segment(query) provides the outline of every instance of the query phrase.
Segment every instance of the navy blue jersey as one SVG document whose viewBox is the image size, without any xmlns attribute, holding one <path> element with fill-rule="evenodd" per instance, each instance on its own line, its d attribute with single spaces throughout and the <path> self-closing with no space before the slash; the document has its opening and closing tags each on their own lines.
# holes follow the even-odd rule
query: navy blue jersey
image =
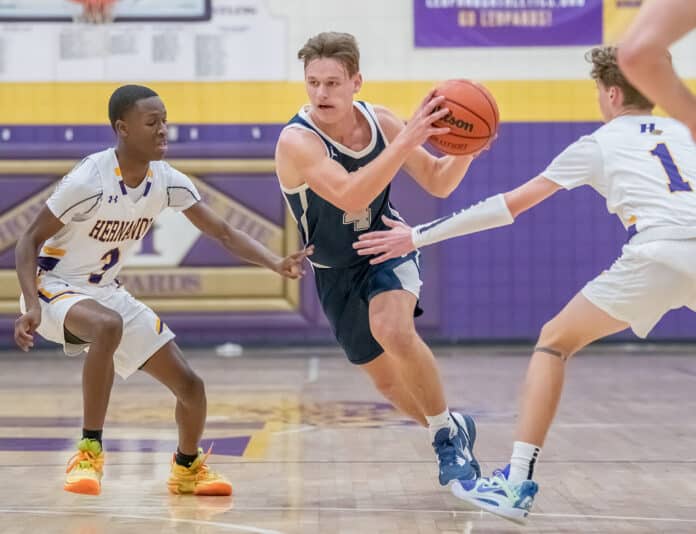
<svg viewBox="0 0 696 534">
<path fill-rule="evenodd" d="M 367 209 L 357 213 L 348 213 L 338 208 L 312 191 L 306 183 L 293 189 L 283 189 L 283 193 L 296 221 L 305 245 L 314 245 L 315 249 L 314 253 L 310 258 L 315 265 L 321 267 L 344 268 L 368 261 L 370 257 L 360 256 L 352 246 L 362 232 L 388 229 L 381 220 L 382 214 L 394 218 L 401 218 L 391 205 L 389 199 L 390 186 L 386 187 L 371 203 Z M 288 123 L 286 127 L 301 128 L 313 132 L 322 140 L 329 156 L 340 164 L 349 172 L 353 172 L 375 159 L 386 148 L 386 140 L 377 121 L 373 108 L 367 103 L 358 101 L 353 104 L 369 123 L 371 131 L 371 140 L 365 148 L 357 152 L 348 148 L 333 140 L 315 125 L 305 110 L 301 109 Z"/>
</svg>

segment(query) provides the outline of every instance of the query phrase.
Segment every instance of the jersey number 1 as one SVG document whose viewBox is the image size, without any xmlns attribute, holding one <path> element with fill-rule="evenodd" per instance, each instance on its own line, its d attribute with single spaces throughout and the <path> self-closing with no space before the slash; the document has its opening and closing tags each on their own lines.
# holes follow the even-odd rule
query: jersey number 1
<svg viewBox="0 0 696 534">
<path fill-rule="evenodd" d="M 650 153 L 659 159 L 669 179 L 669 183 L 668 185 L 670 192 L 685 191 L 693 191 L 693 190 L 689 182 L 682 177 L 677 166 L 672 157 L 665 143 L 659 143 Z"/>
</svg>

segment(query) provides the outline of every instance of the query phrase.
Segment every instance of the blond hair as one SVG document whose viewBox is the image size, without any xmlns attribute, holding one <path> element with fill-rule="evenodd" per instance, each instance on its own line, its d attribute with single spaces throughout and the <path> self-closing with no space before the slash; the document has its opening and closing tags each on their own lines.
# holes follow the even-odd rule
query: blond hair
<svg viewBox="0 0 696 534">
<path fill-rule="evenodd" d="M 622 90 L 624 97 L 624 105 L 627 107 L 634 107 L 640 109 L 652 109 L 655 105 L 642 94 L 628 81 L 620 70 L 617 61 L 617 48 L 614 46 L 601 46 L 589 50 L 585 55 L 585 59 L 592 64 L 591 77 L 595 80 L 600 81 L 605 88 L 617 87 Z"/>
<path fill-rule="evenodd" d="M 360 55 L 357 42 L 354 36 L 348 33 L 334 32 L 322 32 L 310 38 L 298 52 L 298 59 L 303 60 L 305 69 L 311 61 L 320 58 L 330 58 L 339 61 L 344 67 L 350 78 L 359 71 L 359 65 Z"/>
</svg>

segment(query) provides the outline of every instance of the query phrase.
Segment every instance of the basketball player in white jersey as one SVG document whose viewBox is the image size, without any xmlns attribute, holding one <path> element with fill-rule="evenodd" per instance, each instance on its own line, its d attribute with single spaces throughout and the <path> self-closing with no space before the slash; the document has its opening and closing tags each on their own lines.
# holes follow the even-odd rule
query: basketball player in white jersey
<svg viewBox="0 0 696 534">
<path fill-rule="evenodd" d="M 677 120 L 652 116 L 653 104 L 627 82 L 617 66 L 615 47 L 600 47 L 590 51 L 587 59 L 593 63 L 592 76 L 596 81 L 600 108 L 606 124 L 590 135 L 582 137 L 557 156 L 541 174 L 514 190 L 490 198 L 474 206 L 438 220 L 411 228 L 399 221 L 387 221 L 392 230 L 363 235 L 355 245 L 362 255 L 379 255 L 370 261 L 377 263 L 408 253 L 416 248 L 450 238 L 514 223 L 515 218 L 560 190 L 589 185 L 605 198 L 609 212 L 617 215 L 629 232 L 629 241 L 612 267 L 587 284 L 556 316 L 543 326 L 528 369 L 518 425 L 510 464 L 489 478 L 455 483 L 452 488 L 455 495 L 482 508 L 517 522 L 525 520 L 538 488 L 531 476 L 561 396 L 566 360 L 589 343 L 629 328 L 643 339 L 667 311 L 685 306 L 696 310 L 696 181 L 696 147 L 688 129 Z"/>
<path fill-rule="evenodd" d="M 435 358 L 416 330 L 413 317 L 421 311 L 417 306 L 421 283 L 418 256 L 414 253 L 373 268 L 353 250 L 352 244 L 362 232 L 386 228 L 381 219 L 382 214 L 399 217 L 389 198 L 390 183 L 401 167 L 430 195 L 445 197 L 457 187 L 472 163 L 472 156 L 436 158 L 421 146 L 429 136 L 446 133 L 450 130 L 432 125 L 449 112 L 446 108 L 434 111 L 444 98 L 429 94 L 406 125 L 388 109 L 353 99 L 362 87 L 357 41 L 350 33 L 324 32 L 310 38 L 297 54 L 304 63 L 305 83 L 310 103 L 298 111 L 281 133 L 276 150 L 276 165 L 281 188 L 306 246 L 315 246 L 312 262 L 320 301 L 334 333 L 349 360 L 367 373 L 379 391 L 396 407 L 430 430 L 431 441 L 439 462 L 439 483 L 446 485 L 456 478 L 475 478 L 481 472 L 472 452 L 475 439 L 475 425 L 471 416 L 449 412 Z"/>
<path fill-rule="evenodd" d="M 166 108 L 156 93 L 147 87 L 128 85 L 116 89 L 109 102 L 109 118 L 118 138 L 117 147 L 88 156 L 64 177 L 26 232 L 20 238 L 16 247 L 16 268 L 22 291 L 21 306 L 23 313 L 15 323 L 15 342 L 25 352 L 33 346 L 33 332 L 64 346 L 65 353 L 72 357 L 88 349 L 83 368 L 83 435 L 76 454 L 69 464 L 64 489 L 75 493 L 100 494 L 103 462 L 102 431 L 115 371 L 125 379 L 140 368 L 168 387 L 176 397 L 176 420 L 179 431 L 179 440 L 168 485 L 171 492 L 204 495 L 229 495 L 232 490 L 229 482 L 206 467 L 207 454 L 198 449 L 206 418 L 206 397 L 202 380 L 187 365 L 172 333 L 151 309 L 131 296 L 116 277 L 158 215 L 167 207 L 181 212 L 205 234 L 219 241 L 230 253 L 294 279 L 302 274 L 301 262 L 311 249 L 282 259 L 245 234 L 234 229 L 207 207 L 189 178 L 162 161 L 167 148 Z"/>
<path fill-rule="evenodd" d="M 674 43 L 696 27 L 696 0 L 651 0 L 644 2 L 636 18 L 619 45 L 618 54 L 619 65 L 628 80 L 644 95 L 690 128 L 693 137 L 696 141 L 696 97 L 679 78 L 673 68 L 668 48 Z"/>
</svg>

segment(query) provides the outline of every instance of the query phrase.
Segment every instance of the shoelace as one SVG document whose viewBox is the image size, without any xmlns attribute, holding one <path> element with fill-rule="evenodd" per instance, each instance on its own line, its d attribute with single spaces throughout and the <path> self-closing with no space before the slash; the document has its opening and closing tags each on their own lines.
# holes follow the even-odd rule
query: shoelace
<svg viewBox="0 0 696 534">
<path fill-rule="evenodd" d="M 456 463 L 456 449 L 452 441 L 448 439 L 447 441 L 444 441 L 436 446 L 436 451 L 440 459 L 444 461 L 449 465 L 452 465 Z"/>
<path fill-rule="evenodd" d="M 509 483 L 509 481 L 505 478 L 505 474 L 500 470 L 495 470 L 492 475 L 485 484 L 486 484 L 492 487 L 496 487 L 504 491 L 507 497 L 515 501 L 519 498 L 519 494 L 516 487 Z"/>
<path fill-rule="evenodd" d="M 93 468 L 98 472 L 102 472 L 104 461 L 104 454 L 96 455 L 90 451 L 79 451 L 71 457 L 66 468 L 66 473 L 68 473 L 76 467 L 83 469 Z"/>
<path fill-rule="evenodd" d="M 213 480 L 221 478 L 218 474 L 210 470 L 206 462 L 212 451 L 212 444 L 206 453 L 202 455 L 199 465 L 194 475 L 195 482 L 206 479 Z"/>
</svg>

